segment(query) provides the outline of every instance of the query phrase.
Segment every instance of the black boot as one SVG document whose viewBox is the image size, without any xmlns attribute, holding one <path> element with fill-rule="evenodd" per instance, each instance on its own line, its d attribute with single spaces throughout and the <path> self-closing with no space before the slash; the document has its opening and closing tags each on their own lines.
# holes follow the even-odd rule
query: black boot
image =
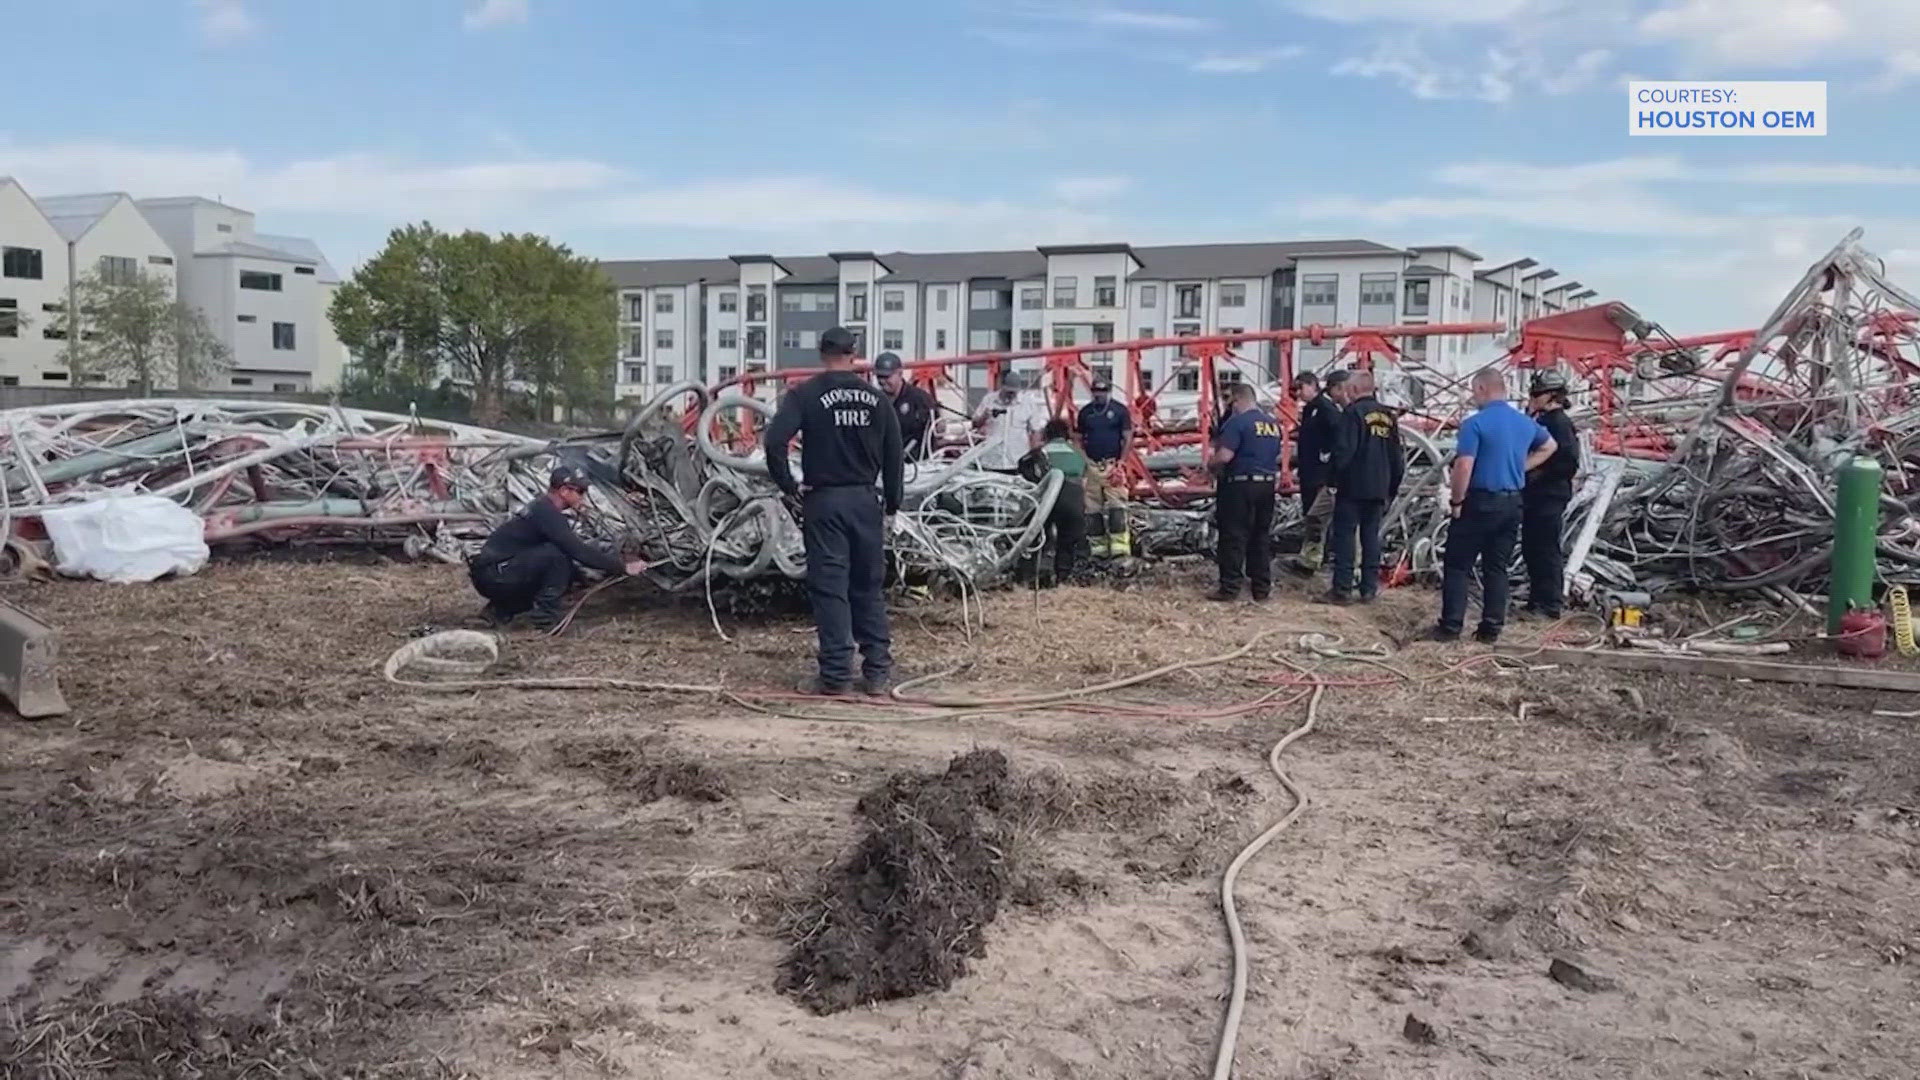
<svg viewBox="0 0 1920 1080">
<path fill-rule="evenodd" d="M 564 617 L 562 607 L 564 596 L 564 589 L 542 589 L 536 596 L 530 612 L 530 623 L 537 630 L 544 632 L 552 632 L 560 623 Z"/>
</svg>

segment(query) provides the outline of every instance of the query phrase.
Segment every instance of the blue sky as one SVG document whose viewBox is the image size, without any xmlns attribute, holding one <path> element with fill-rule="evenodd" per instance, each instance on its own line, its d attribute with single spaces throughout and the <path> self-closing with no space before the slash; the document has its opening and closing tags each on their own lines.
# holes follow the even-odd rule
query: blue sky
<svg viewBox="0 0 1920 1080">
<path fill-rule="evenodd" d="M 258 212 L 263 230 L 311 235 L 347 270 L 402 222 L 541 232 L 603 258 L 1003 246 L 1100 239 L 1152 243 L 1356 236 L 1394 244 L 1462 242 L 1495 260 L 1529 254 L 1683 332 L 1756 325 L 1811 260 L 1857 223 L 1898 279 L 1920 283 L 1920 0 L 1380 0 L 823 2 L 640 0 L 12 0 L 7 21 L 13 108 L 0 115 L 0 169 L 41 195 L 98 190 L 217 196 Z M 1629 138 L 1625 133 L 1625 78 L 1828 79 L 1832 118 L 1826 138 Z"/>
</svg>

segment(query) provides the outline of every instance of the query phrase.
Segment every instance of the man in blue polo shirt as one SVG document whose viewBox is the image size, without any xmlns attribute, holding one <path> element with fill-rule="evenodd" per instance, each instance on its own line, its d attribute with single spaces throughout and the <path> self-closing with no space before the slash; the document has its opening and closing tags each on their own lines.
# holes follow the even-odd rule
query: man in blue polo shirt
<svg viewBox="0 0 1920 1080">
<path fill-rule="evenodd" d="M 1103 376 L 1094 376 L 1091 386 L 1092 400 L 1080 409 L 1077 418 L 1077 427 L 1081 448 L 1092 467 L 1087 472 L 1085 511 L 1089 517 L 1091 552 L 1095 557 L 1121 558 L 1130 555 L 1130 536 L 1128 531 L 1125 488 L 1107 483 L 1109 475 L 1124 456 L 1131 435 L 1132 419 L 1127 406 L 1113 399 L 1111 382 Z"/>
<path fill-rule="evenodd" d="M 1507 402 L 1504 373 L 1492 366 L 1475 373 L 1470 386 L 1477 411 L 1461 424 L 1449 488 L 1452 519 L 1445 546 L 1441 617 L 1429 636 L 1436 641 L 1457 641 L 1463 628 L 1468 605 L 1469 580 L 1478 562 L 1483 593 L 1481 619 L 1474 638 L 1485 645 L 1497 642 L 1507 615 L 1512 559 L 1522 516 L 1522 495 L 1528 471 L 1550 458 L 1557 446 L 1540 424 Z"/>
<path fill-rule="evenodd" d="M 1249 586 L 1254 601 L 1266 601 L 1271 593 L 1271 534 L 1281 442 L 1278 421 L 1258 406 L 1252 385 L 1235 383 L 1231 395 L 1231 414 L 1220 426 L 1214 440 L 1211 463 L 1221 470 L 1216 491 L 1218 589 L 1208 597 L 1217 601 L 1230 601 L 1238 597 L 1244 580 Z"/>
</svg>

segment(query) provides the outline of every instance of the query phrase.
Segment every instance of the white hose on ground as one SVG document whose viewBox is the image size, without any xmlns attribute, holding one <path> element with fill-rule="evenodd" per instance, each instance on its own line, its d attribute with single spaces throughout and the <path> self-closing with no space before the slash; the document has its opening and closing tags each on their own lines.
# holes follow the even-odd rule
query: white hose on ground
<svg viewBox="0 0 1920 1080">
<path fill-rule="evenodd" d="M 1277 742 L 1268 754 L 1268 764 L 1281 785 L 1296 802 L 1285 816 L 1259 835 L 1236 856 L 1224 873 L 1221 884 L 1221 902 L 1232 948 L 1233 971 L 1231 993 L 1221 1032 L 1212 1076 L 1214 1080 L 1230 1080 L 1247 989 L 1248 965 L 1246 944 L 1234 897 L 1235 884 L 1243 867 L 1295 821 L 1310 805 L 1306 792 L 1295 784 L 1281 766 L 1282 755 L 1291 744 L 1314 730 L 1318 707 L 1326 687 L 1317 685 L 1309 698 L 1304 722 Z"/>
<path fill-rule="evenodd" d="M 594 677 L 476 679 L 499 661 L 500 642 L 495 635 L 469 630 L 447 630 L 410 641 L 392 652 L 382 665 L 380 674 L 390 684 L 433 692 L 460 692 L 511 688 L 556 690 L 611 689 L 650 692 L 718 695 L 723 688 L 717 685 L 693 685 Z M 465 676 L 441 682 L 402 678 L 402 671 L 429 671 L 444 676 Z M 484 654 L 484 659 L 462 659 L 444 654 L 472 653 L 477 651 Z"/>
</svg>

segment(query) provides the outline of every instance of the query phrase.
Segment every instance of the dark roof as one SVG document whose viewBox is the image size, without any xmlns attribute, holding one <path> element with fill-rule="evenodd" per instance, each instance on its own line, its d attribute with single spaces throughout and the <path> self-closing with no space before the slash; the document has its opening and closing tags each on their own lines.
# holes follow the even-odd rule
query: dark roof
<svg viewBox="0 0 1920 1080">
<path fill-rule="evenodd" d="M 1477 272 L 1477 276 L 1484 277 L 1499 273 L 1509 269 L 1526 269 L 1538 265 L 1536 261 L 1530 258 L 1520 258 Z"/>
<path fill-rule="evenodd" d="M 977 279 L 1008 279 L 1041 278 L 1045 276 L 1046 259 L 1036 249 L 1027 250 L 947 253 L 891 253 L 882 257 L 892 272 L 881 280 L 927 282 L 961 282 Z"/>
<path fill-rule="evenodd" d="M 1527 281 L 1536 280 L 1542 280 L 1558 275 L 1557 271 L 1548 267 L 1543 267 L 1539 269 L 1524 275 L 1521 280 Z"/>
<path fill-rule="evenodd" d="M 1124 243 L 1107 243 L 1103 244 L 1045 245 L 1036 249 L 1044 256 L 1063 255 L 1110 254 L 1134 254 L 1131 245 Z"/>
<path fill-rule="evenodd" d="M 1361 240 L 1337 240 L 1255 243 L 1224 243 L 1134 248 L 1134 252 L 1143 265 L 1141 275 L 1150 279 L 1168 280 L 1182 278 L 1263 277 L 1293 265 L 1294 259 L 1300 256 L 1318 256 L 1404 254 L 1403 249 Z"/>
<path fill-rule="evenodd" d="M 1409 249 L 1415 252 L 1443 251 L 1456 253 L 1478 262 L 1484 257 L 1469 249 L 1456 245 L 1416 245 Z"/>
<path fill-rule="evenodd" d="M 1447 272 L 1439 268 L 1424 264 L 1414 264 L 1403 270 L 1403 277 L 1435 277 L 1446 276 Z"/>
<path fill-rule="evenodd" d="M 779 257 L 775 262 L 786 270 L 788 275 L 775 283 L 780 286 L 797 285 L 837 284 L 840 278 L 838 263 L 832 256 Z"/>
<path fill-rule="evenodd" d="M 739 267 L 731 258 L 708 259 L 619 260 L 600 262 L 600 267 L 619 288 L 630 289 L 687 284 L 703 280 L 710 283 L 730 283 L 739 281 Z"/>
</svg>

